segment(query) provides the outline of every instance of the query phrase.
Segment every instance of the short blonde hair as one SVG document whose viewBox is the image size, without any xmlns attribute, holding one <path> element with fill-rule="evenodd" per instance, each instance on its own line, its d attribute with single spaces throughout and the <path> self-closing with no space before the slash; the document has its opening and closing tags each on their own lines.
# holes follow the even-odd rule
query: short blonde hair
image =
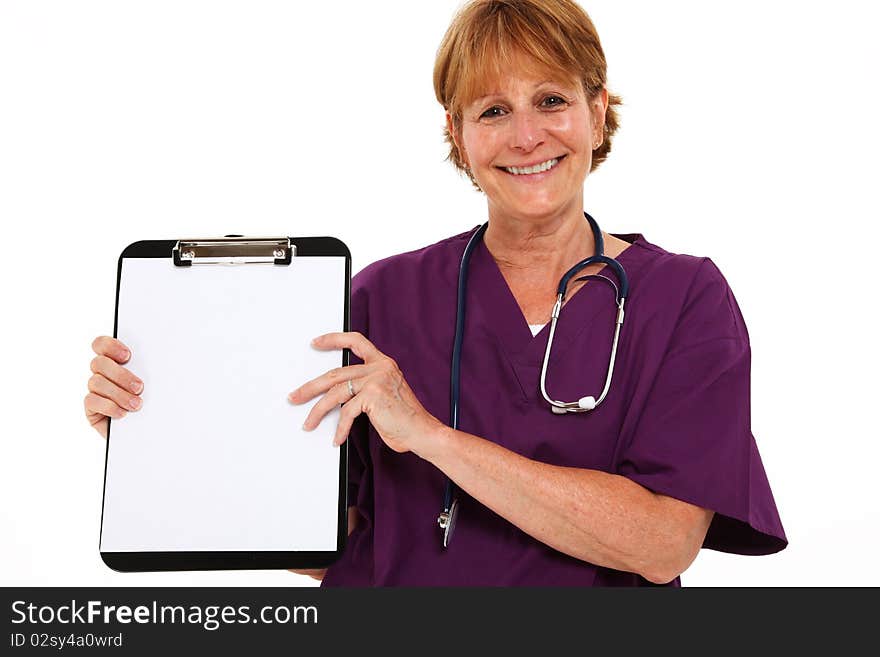
<svg viewBox="0 0 880 657">
<path fill-rule="evenodd" d="M 588 100 L 593 100 L 606 88 L 607 76 L 606 59 L 595 27 L 586 12 L 572 0 L 470 0 L 458 11 L 441 42 L 435 62 L 433 79 L 436 97 L 450 115 L 456 131 L 460 127 L 463 108 L 479 96 L 489 82 L 502 79 L 514 64 L 523 61 L 536 72 L 548 72 L 563 79 L 580 80 Z M 605 117 L 601 146 L 593 152 L 591 171 L 595 170 L 608 156 L 619 121 L 616 107 L 623 104 L 619 96 L 609 94 L 609 102 Z M 450 149 L 448 158 L 457 169 L 466 173 L 475 186 L 480 189 L 464 161 L 447 125 L 443 133 Z"/>
</svg>

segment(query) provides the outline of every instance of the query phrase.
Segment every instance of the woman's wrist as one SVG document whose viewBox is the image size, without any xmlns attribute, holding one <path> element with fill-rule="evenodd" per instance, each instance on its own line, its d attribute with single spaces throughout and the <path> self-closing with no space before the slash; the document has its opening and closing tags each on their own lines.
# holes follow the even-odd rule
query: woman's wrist
<svg viewBox="0 0 880 657">
<path fill-rule="evenodd" d="M 412 452 L 421 458 L 430 462 L 436 464 L 443 454 L 449 450 L 454 437 L 454 430 L 435 419 L 425 432 L 421 432 L 410 448 Z"/>
</svg>

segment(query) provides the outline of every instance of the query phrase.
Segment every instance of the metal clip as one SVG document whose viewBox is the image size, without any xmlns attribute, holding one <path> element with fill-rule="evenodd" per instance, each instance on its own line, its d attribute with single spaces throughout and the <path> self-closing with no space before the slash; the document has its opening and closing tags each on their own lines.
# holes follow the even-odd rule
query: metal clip
<svg viewBox="0 0 880 657">
<path fill-rule="evenodd" d="M 178 241 L 172 251 L 174 266 L 190 266 L 196 264 L 255 264 L 264 263 L 280 265 L 290 265 L 296 249 L 288 237 L 276 238 L 248 238 L 236 236 L 216 239 L 183 239 Z"/>
</svg>

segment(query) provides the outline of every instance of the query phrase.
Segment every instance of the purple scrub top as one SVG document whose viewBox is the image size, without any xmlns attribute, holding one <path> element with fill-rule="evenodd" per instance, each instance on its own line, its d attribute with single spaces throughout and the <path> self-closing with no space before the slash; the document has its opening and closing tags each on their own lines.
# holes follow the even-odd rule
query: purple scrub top
<svg viewBox="0 0 880 657">
<path fill-rule="evenodd" d="M 710 259 L 671 253 L 647 241 L 642 234 L 614 235 L 632 244 L 617 257 L 629 276 L 630 290 L 611 387 L 605 400 L 594 412 L 553 415 L 538 388 L 549 324 L 534 337 L 495 261 L 481 241 L 470 262 L 461 377 L 460 430 L 492 441 L 527 458 L 554 465 L 594 469 L 622 475 L 649 489 L 716 512 L 702 547 L 741 554 L 770 554 L 785 548 L 787 542 L 750 426 L 750 349 L 747 329 L 726 279 Z M 462 492 L 457 525 L 449 550 L 442 550 L 437 517 L 442 508 L 445 474 L 413 453 L 398 454 L 387 447 L 363 415 L 356 422 L 349 438 L 349 502 L 361 515 L 342 557 L 327 570 L 322 586 L 553 586 L 650 585 L 639 575 L 597 566 L 564 554 L 536 540 Z M 378 261 L 357 274 L 352 281 L 351 328 L 366 335 L 382 352 L 395 359 L 412 389 L 429 413 L 446 423 L 450 415 L 450 368 L 455 322 L 457 273 L 470 230 L 427 247 Z M 593 279 L 574 293 L 562 308 L 546 380 L 550 397 L 568 401 L 601 393 L 609 359 L 616 309 L 612 287 Z"/>
</svg>

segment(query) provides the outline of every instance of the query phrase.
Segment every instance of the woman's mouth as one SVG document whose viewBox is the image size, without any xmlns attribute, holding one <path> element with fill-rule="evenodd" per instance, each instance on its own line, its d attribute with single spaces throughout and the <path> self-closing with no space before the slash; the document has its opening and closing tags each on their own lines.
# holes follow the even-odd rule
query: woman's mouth
<svg viewBox="0 0 880 657">
<path fill-rule="evenodd" d="M 535 177 L 553 170 L 564 159 L 564 155 L 527 167 L 497 167 L 513 176 L 527 178 Z"/>
</svg>

